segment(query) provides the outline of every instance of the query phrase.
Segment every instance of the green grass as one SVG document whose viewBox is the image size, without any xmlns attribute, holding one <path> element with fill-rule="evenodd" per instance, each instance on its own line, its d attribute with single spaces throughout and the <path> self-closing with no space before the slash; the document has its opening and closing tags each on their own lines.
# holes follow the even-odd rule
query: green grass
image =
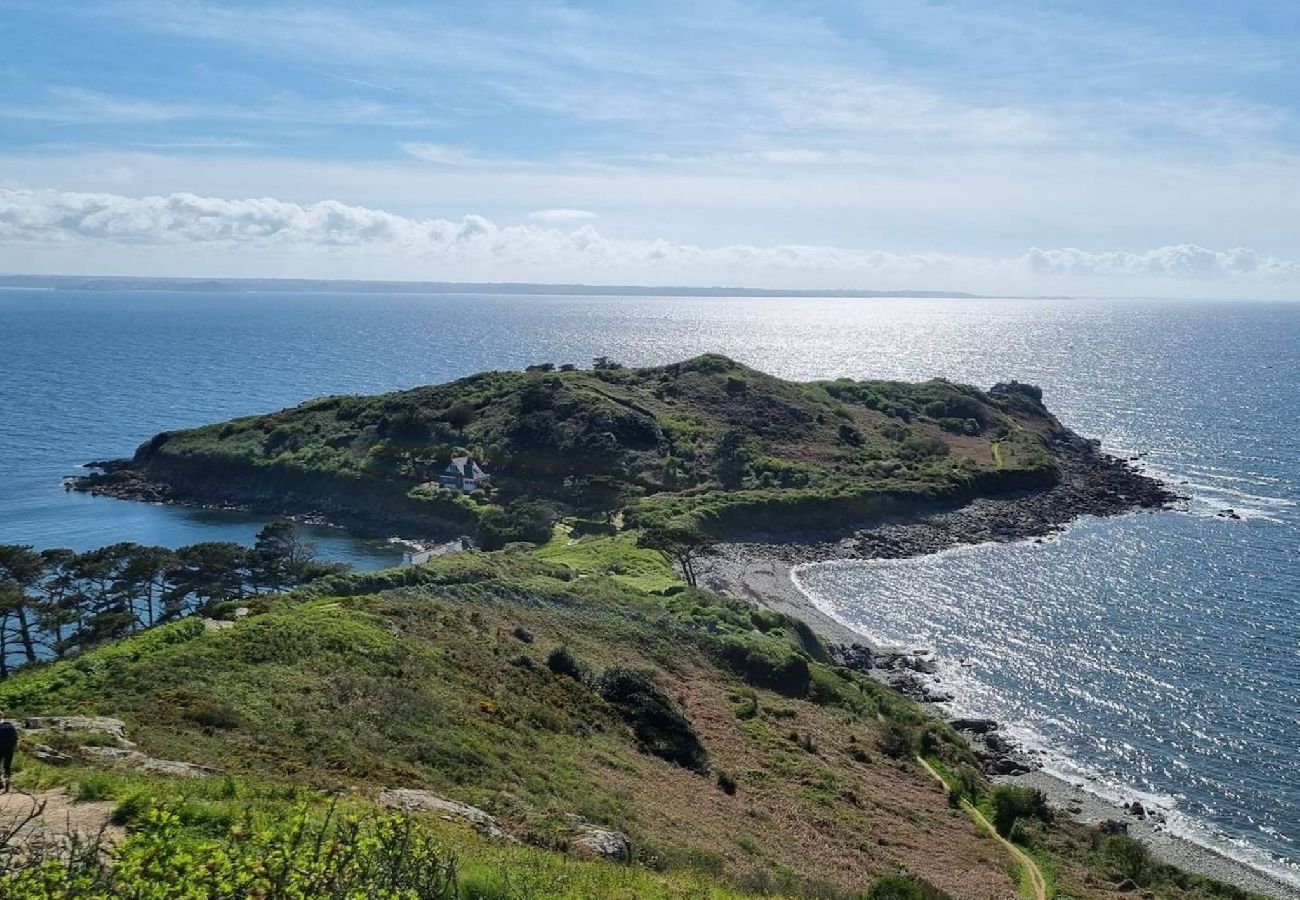
<svg viewBox="0 0 1300 900">
<path fill-rule="evenodd" d="M 898 730 L 952 785 L 973 761 L 959 737 L 890 688 L 833 664 L 825 646 L 800 623 L 785 616 L 681 585 L 659 555 L 636 546 L 633 532 L 574 535 L 562 529 L 539 550 L 457 554 L 420 568 L 339 576 L 263 604 L 228 630 L 208 631 L 194 618 L 154 629 L 62 662 L 34 667 L 0 683 L 0 705 L 12 716 L 77 712 L 121 717 L 145 754 L 221 766 L 228 775 L 180 781 L 79 764 L 57 769 L 20 756 L 19 785 L 26 790 L 64 789 L 73 797 L 112 803 L 115 820 L 137 834 L 148 830 L 150 812 L 165 808 L 205 854 L 227 840 L 233 827 L 277 828 L 304 806 L 317 816 L 337 798 L 342 812 L 371 816 L 379 787 L 416 786 L 487 809 L 523 844 L 500 847 L 433 820 L 438 846 L 455 852 L 467 896 L 855 896 L 877 875 L 926 869 L 937 858 L 963 871 L 986 838 L 958 824 L 918 767 L 884 752 L 885 733 Z M 572 817 L 629 833 L 639 849 L 632 868 L 578 863 L 561 852 L 572 835 Z M 1082 866 L 1094 866 L 1079 837 L 1050 837 L 1038 852 L 1045 871 L 1057 864 L 1075 896 Z M 626 695 L 602 692 L 602 676 L 614 668 L 648 671 L 653 704 L 629 707 Z M 705 754 L 681 764 L 654 755 L 661 727 L 684 725 L 694 730 Z M 543 662 L 560 645 L 568 648 L 589 678 L 553 674 Z M 978 876 L 990 885 L 1008 877 L 991 863 Z M 897 798 L 924 795 L 938 802 L 920 807 Z M 1115 862 L 1097 851 L 1098 870 Z"/>
<path fill-rule="evenodd" d="M 682 585 L 681 579 L 658 551 L 637 547 L 634 535 L 620 534 L 573 537 L 573 525 L 562 523 L 556 527 L 554 539 L 534 551 L 537 558 L 566 567 L 581 575 L 606 575 L 620 585 L 647 593 L 659 592 Z"/>
<path fill-rule="evenodd" d="M 0 892 L 12 900 L 50 900 L 72 895 L 93 900 L 122 896 L 194 898 L 260 896 L 285 899 L 321 895 L 306 885 L 343 882 L 354 890 L 374 890 L 380 878 L 395 886 L 382 896 L 394 898 L 441 897 L 463 900 L 691 897 L 739 900 L 756 895 L 718 883 L 716 878 L 688 868 L 668 872 L 582 860 L 542 848 L 484 840 L 467 828 L 427 815 L 414 815 L 409 827 L 400 818 L 383 818 L 371 807 L 354 799 L 336 800 L 322 795 L 294 796 L 254 783 L 237 783 L 234 791 L 221 778 L 183 783 L 124 777 L 120 780 L 125 799 L 117 805 L 114 820 L 131 828 L 131 836 L 100 865 L 51 865 L 40 871 L 20 871 L 7 881 L 0 868 Z M 434 867 L 445 877 L 438 893 L 416 892 Z M 285 884 L 277 873 L 294 872 Z"/>
<path fill-rule="evenodd" d="M 654 878 L 666 879 L 662 896 L 697 876 L 720 896 L 760 884 L 788 893 L 817 892 L 843 878 L 792 851 L 799 844 L 784 830 L 812 817 L 834 823 L 826 841 L 859 834 L 830 860 L 854 859 L 853 872 L 880 870 L 882 859 L 855 849 L 883 821 L 910 821 L 912 812 L 879 806 L 871 817 L 838 797 L 861 776 L 841 768 L 863 766 L 848 750 L 873 744 L 877 711 L 901 722 L 922 722 L 918 708 L 875 682 L 829 664 L 825 647 L 794 619 L 681 585 L 658 554 L 637 547 L 630 532 L 572 539 L 562 534 L 537 552 L 465 553 L 414 569 L 336 577 L 266 604 L 228 629 L 212 632 L 190 618 L 0 681 L 0 704 L 11 716 L 83 712 L 121 717 L 143 753 L 224 767 L 230 776 L 178 782 L 83 768 L 53 769 L 20 759 L 24 785 L 64 786 L 74 796 L 111 801 L 129 826 L 161 800 L 176 804 L 185 827 L 215 840 L 244 813 L 274 817 L 295 797 L 302 802 L 334 792 L 369 803 L 382 786 L 417 786 L 487 809 L 535 848 L 563 848 L 574 816 L 631 834 L 662 873 L 628 875 L 631 894 L 655 896 Z M 602 696 L 600 676 L 615 667 L 648 670 L 660 693 L 655 703 L 685 714 L 703 743 L 704 764 L 679 765 L 640 749 L 659 745 L 625 703 Z M 593 674 L 589 682 L 550 673 L 542 660 L 563 645 Z M 802 692 L 770 677 L 796 661 L 806 675 Z M 545 857 L 535 866 L 560 884 L 572 868 L 564 859 Z M 575 897 L 602 871 L 573 868 Z M 751 819 L 742 810 L 754 804 L 783 814 Z M 737 717 L 731 697 L 750 697 L 750 715 Z M 735 774 L 734 795 L 721 787 L 717 770 Z M 696 822 L 701 802 L 718 810 Z M 885 779 L 915 776 L 887 769 Z M 742 659 L 727 648 L 747 647 Z"/>
</svg>

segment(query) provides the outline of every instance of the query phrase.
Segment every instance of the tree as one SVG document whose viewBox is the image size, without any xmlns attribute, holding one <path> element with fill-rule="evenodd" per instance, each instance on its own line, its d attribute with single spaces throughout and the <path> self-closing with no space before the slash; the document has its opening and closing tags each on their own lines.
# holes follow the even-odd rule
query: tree
<svg viewBox="0 0 1300 900">
<path fill-rule="evenodd" d="M 179 549 L 168 575 L 171 586 L 164 598 L 164 619 L 178 618 L 190 609 L 190 597 L 204 606 L 244 596 L 249 552 L 244 546 L 231 542 L 204 542 Z"/>
<path fill-rule="evenodd" d="M 30 609 L 33 602 L 27 591 L 38 582 L 44 571 L 44 564 L 40 555 L 27 545 L 0 545 L 0 613 L 4 618 L 4 628 L 12 615 L 17 627 L 17 635 L 22 653 L 27 663 L 36 662 L 37 656 L 33 624 L 34 616 Z"/>
<path fill-rule="evenodd" d="M 603 356 L 598 356 L 593 358 L 592 365 L 593 370 L 602 371 L 616 370 L 626 368 L 623 364 L 609 357 Z"/>
<path fill-rule="evenodd" d="M 578 514 L 589 517 L 601 516 L 605 521 L 609 520 L 613 513 L 625 505 L 630 497 L 627 485 L 619 479 L 604 475 L 592 475 L 572 479 L 571 485 L 573 501 Z"/>
<path fill-rule="evenodd" d="M 124 542 L 81 553 L 66 549 L 49 549 L 37 552 L 27 545 L 0 545 L 0 677 L 7 675 L 16 664 L 26 665 L 51 656 L 60 658 L 194 611 L 195 607 L 238 598 L 273 580 L 277 590 L 349 569 L 347 565 L 321 563 L 313 560 L 314 545 L 302 539 L 294 522 L 280 519 L 263 529 L 253 550 L 230 542 L 206 542 L 171 551 L 165 548 Z"/>
<path fill-rule="evenodd" d="M 715 551 L 716 540 L 698 527 L 671 523 L 655 523 L 644 528 L 638 538 L 639 546 L 658 550 L 677 564 L 689 585 L 697 587 L 696 561 L 703 556 L 710 555 Z"/>
<path fill-rule="evenodd" d="M 477 546 L 487 550 L 499 549 L 512 542 L 544 543 L 551 538 L 556 520 L 555 512 L 551 506 L 540 501 L 520 500 L 503 507 L 489 507 L 480 517 L 476 538 Z"/>
<path fill-rule="evenodd" d="M 146 549 L 141 545 L 131 542 L 121 542 L 78 556 L 75 564 L 77 569 L 90 584 L 90 588 L 84 592 L 83 602 L 87 607 L 78 636 L 78 641 L 83 647 L 118 638 L 139 628 L 142 623 L 142 617 L 137 605 L 140 599 L 141 585 L 137 583 L 136 561 Z"/>
<path fill-rule="evenodd" d="M 271 591 L 282 591 L 291 586 L 302 582 L 316 557 L 317 545 L 305 538 L 298 523 L 288 518 L 279 518 L 267 524 L 257 535 L 251 557 L 253 580 L 258 586 Z"/>
<path fill-rule="evenodd" d="M 741 430 L 730 430 L 723 435 L 715 450 L 713 468 L 715 476 L 724 489 L 735 490 L 742 486 L 749 459 L 749 453 L 746 438 Z"/>
<path fill-rule="evenodd" d="M 134 549 L 126 560 L 120 574 L 121 579 L 128 593 L 130 606 L 136 627 L 150 627 L 155 623 L 160 607 L 163 593 L 167 585 L 166 573 L 173 560 L 173 553 L 165 547 L 133 545 Z M 136 610 L 136 602 L 141 606 Z"/>
<path fill-rule="evenodd" d="M 458 432 L 463 432 L 465 428 L 476 419 L 476 410 L 472 404 L 463 401 L 455 404 L 446 412 L 445 421 Z"/>
<path fill-rule="evenodd" d="M 43 550 L 41 554 L 45 567 L 45 572 L 39 587 L 42 599 L 38 611 L 38 622 L 54 655 L 60 659 L 75 642 L 64 629 L 71 629 L 71 634 L 77 634 L 81 629 L 84 597 L 75 573 L 76 552 L 65 548 Z"/>
</svg>

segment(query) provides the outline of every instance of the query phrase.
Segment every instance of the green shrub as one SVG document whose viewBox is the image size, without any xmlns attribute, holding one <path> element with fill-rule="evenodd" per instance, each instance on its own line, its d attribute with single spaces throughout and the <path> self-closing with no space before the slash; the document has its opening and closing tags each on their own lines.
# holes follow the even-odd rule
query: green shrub
<svg viewBox="0 0 1300 900">
<path fill-rule="evenodd" d="M 1038 789 L 1005 784 L 1001 784 L 994 788 L 990 796 L 994 812 L 993 823 L 998 833 L 1004 837 L 1010 838 L 1014 827 L 1018 819 L 1030 820 L 1025 824 L 1030 825 L 1036 822 L 1051 824 L 1052 814 L 1044 793 Z"/>
<path fill-rule="evenodd" d="M 616 706 L 631 727 L 641 750 L 696 772 L 705 772 L 707 768 L 707 755 L 691 723 L 655 683 L 652 674 L 643 670 L 615 667 L 606 672 L 600 681 L 600 691 L 604 699 Z"/>
<path fill-rule="evenodd" d="M 807 694 L 811 678 L 810 668 L 806 659 L 791 649 L 783 647 L 775 640 L 746 636 L 729 635 L 720 642 L 720 654 L 724 662 L 751 684 L 771 689 L 788 696 L 803 697 Z"/>
<path fill-rule="evenodd" d="M 1105 838 L 1100 847 L 1100 856 L 1108 876 L 1117 880 L 1128 878 L 1140 887 L 1148 885 L 1155 877 L 1158 864 L 1154 862 L 1146 846 L 1137 840 L 1126 835 L 1113 835 Z"/>
<path fill-rule="evenodd" d="M 866 900 L 948 900 L 949 895 L 924 880 L 912 876 L 890 875 L 876 881 L 866 895 Z"/>
<path fill-rule="evenodd" d="M 574 656 L 567 646 L 562 645 L 552 650 L 546 659 L 546 664 L 549 670 L 555 674 L 567 676 L 577 681 L 584 683 L 591 679 L 591 671 L 588 665 Z"/>
<path fill-rule="evenodd" d="M 182 710 L 181 717 L 203 727 L 222 730 L 228 730 L 237 728 L 241 721 L 238 711 L 229 704 L 205 698 L 201 698 Z"/>
<path fill-rule="evenodd" d="M 75 800 L 79 802 L 100 801 L 113 798 L 118 787 L 117 780 L 103 773 L 90 773 L 79 780 L 75 793 Z"/>
<path fill-rule="evenodd" d="M 718 787 L 725 793 L 729 795 L 733 795 L 737 792 L 738 784 L 736 778 L 729 773 L 723 770 L 718 770 L 716 778 Z"/>
<path fill-rule="evenodd" d="M 810 679 L 807 699 L 819 705 L 828 705 L 849 706 L 848 693 L 845 689 L 846 684 L 834 671 L 823 666 L 811 666 L 810 671 Z"/>
<path fill-rule="evenodd" d="M 916 754 L 917 744 L 917 736 L 915 730 L 900 723 L 892 722 L 887 725 L 880 739 L 880 747 L 882 752 L 891 757 L 897 759 L 909 758 Z"/>
<path fill-rule="evenodd" d="M 741 695 L 738 706 L 734 708 L 735 716 L 741 720 L 749 720 L 755 718 L 758 714 L 760 709 L 758 695 L 751 690 L 747 690 L 747 692 Z"/>
<path fill-rule="evenodd" d="M 1020 844 L 1024 847 L 1036 847 L 1044 841 L 1044 832 L 1043 823 L 1034 821 L 1034 819 L 1015 819 L 1015 822 L 1011 823 L 1011 831 L 1007 838 L 1014 844 Z"/>
<path fill-rule="evenodd" d="M 548 504 L 539 501 L 521 500 L 512 503 L 505 507 L 488 507 L 479 518 L 476 542 L 482 549 L 491 550 L 502 549 L 506 544 L 515 542 L 544 543 L 551 538 L 557 517 L 553 508 Z"/>
<path fill-rule="evenodd" d="M 127 796 L 118 802 L 110 815 L 110 819 L 116 826 L 132 826 L 144 821 L 145 817 L 154 805 L 152 799 L 147 795 L 138 791 Z"/>
<path fill-rule="evenodd" d="M 978 771 L 967 765 L 958 765 L 951 773 L 953 782 L 950 787 L 949 796 L 950 805 L 959 806 L 962 799 L 975 803 L 982 793 L 984 783 L 982 777 Z"/>
<path fill-rule="evenodd" d="M 269 827 L 228 833 L 217 839 L 196 838 L 186 831 L 182 816 L 173 810 L 150 810 L 138 829 L 112 855 L 88 853 L 66 860 L 52 858 L 0 874 L 0 894 L 11 900 L 48 900 L 59 896 L 97 900 L 124 897 L 145 898 L 212 898 L 216 900 L 257 897 L 267 900 L 298 900 L 302 898 L 386 897 L 408 900 L 455 900 L 458 896 L 456 859 L 422 827 L 403 817 L 337 821 L 330 817 L 318 825 L 304 813 Z"/>
</svg>

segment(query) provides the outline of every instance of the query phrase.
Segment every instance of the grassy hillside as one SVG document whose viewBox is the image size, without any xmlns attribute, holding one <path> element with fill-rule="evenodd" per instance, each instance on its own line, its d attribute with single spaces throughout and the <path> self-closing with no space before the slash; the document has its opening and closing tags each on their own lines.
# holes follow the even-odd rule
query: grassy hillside
<svg viewBox="0 0 1300 900">
<path fill-rule="evenodd" d="M 193 779 L 152 776 L 79 758 L 63 767 L 20 758 L 20 786 L 33 791 L 65 786 L 77 797 L 108 802 L 130 834 L 119 853 L 121 877 L 194 879 L 288 851 L 301 856 L 327 840 L 291 838 L 296 818 L 317 828 L 326 814 L 372 816 L 382 787 L 425 788 L 490 812 L 515 840 L 495 843 L 427 814 L 402 841 L 454 869 L 451 892 L 395 895 L 477 897 L 861 896 L 889 875 L 926 879 L 877 888 L 879 897 L 1015 897 L 1021 877 L 1013 860 L 955 804 L 960 794 L 988 806 L 992 793 L 956 734 L 886 687 L 833 663 L 825 645 L 797 621 L 685 586 L 660 557 L 622 534 L 575 538 L 563 531 L 538 550 L 460 554 L 421 568 L 330 577 L 288 596 L 255 600 L 251 614 L 221 626 L 194 616 L 0 682 L 0 704 L 10 716 L 82 713 L 120 717 L 143 754 L 219 767 L 227 774 Z M 1038 857 L 1057 897 L 1109 896 L 1126 876 L 1158 896 L 1237 896 L 1234 892 L 1136 863 L 1095 834 L 1039 821 L 1029 811 L 1008 830 Z M 635 849 L 631 865 L 577 863 L 570 858 L 577 821 L 627 833 Z M 393 864 L 376 840 L 356 864 L 367 879 Z M 954 782 L 953 802 L 921 764 L 918 753 Z M 103 742 L 96 735 L 58 735 L 56 750 Z M 25 887 L 23 897 L 60 896 Z"/>
<path fill-rule="evenodd" d="M 879 511 L 881 502 L 962 496 L 1003 488 L 1041 485 L 1054 479 L 1052 456 L 1041 437 L 1057 427 L 1032 387 L 1012 384 L 992 393 L 939 380 L 916 384 L 877 381 L 787 382 L 718 356 L 708 355 L 667 366 L 632 370 L 600 359 L 593 370 L 558 371 L 546 365 L 524 372 L 489 372 L 445 384 L 371 397 L 339 396 L 314 400 L 280 412 L 158 435 L 140 448 L 129 469 L 88 482 L 88 487 L 129 492 L 132 479 L 145 478 L 181 498 L 273 503 L 291 512 L 312 509 L 421 523 L 432 533 L 472 532 L 495 508 L 532 500 L 565 512 L 609 514 L 626 507 L 641 518 L 685 518 L 717 530 L 776 522 L 816 525 Z M 495 478 L 493 490 L 463 497 L 430 484 L 449 458 L 465 451 L 477 456 Z"/>
</svg>

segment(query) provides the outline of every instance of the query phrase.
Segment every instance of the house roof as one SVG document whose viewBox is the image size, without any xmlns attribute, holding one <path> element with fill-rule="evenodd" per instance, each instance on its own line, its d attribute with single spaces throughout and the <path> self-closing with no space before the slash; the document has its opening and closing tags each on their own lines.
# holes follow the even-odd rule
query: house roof
<svg viewBox="0 0 1300 900">
<path fill-rule="evenodd" d="M 445 475 L 455 475 L 472 478 L 477 478 L 486 474 L 474 459 L 469 456 L 461 456 L 452 458 L 444 470 Z"/>
</svg>

